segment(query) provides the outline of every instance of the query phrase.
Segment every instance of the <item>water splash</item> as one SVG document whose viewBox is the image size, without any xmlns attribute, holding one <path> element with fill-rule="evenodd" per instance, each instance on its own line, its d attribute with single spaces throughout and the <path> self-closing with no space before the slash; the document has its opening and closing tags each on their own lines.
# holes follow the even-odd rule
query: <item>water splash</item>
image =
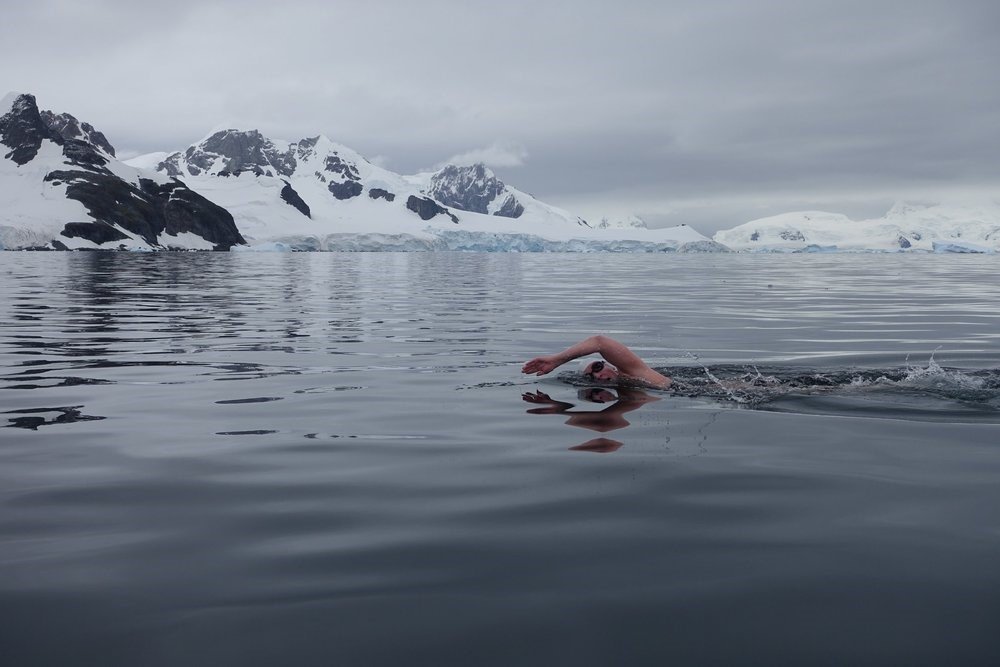
<svg viewBox="0 0 1000 667">
<path fill-rule="evenodd" d="M 699 365 L 661 368 L 657 370 L 673 377 L 672 393 L 683 396 L 711 398 L 750 407 L 762 406 L 787 396 L 828 396 L 851 397 L 879 395 L 896 396 L 917 396 L 955 401 L 1000 411 L 1000 369 L 986 369 L 974 370 L 943 367 L 931 356 L 925 365 L 913 365 L 907 361 L 903 367 L 866 369 L 846 368 L 759 367 L 755 365 L 726 365 L 708 366 L 700 362 L 694 354 L 687 354 Z"/>
<path fill-rule="evenodd" d="M 706 378 L 711 382 L 727 396 L 730 401 L 740 404 L 748 404 L 752 403 L 752 397 L 738 391 L 734 386 L 730 386 L 725 383 L 716 376 L 707 365 L 703 364 L 698 356 L 694 353 L 689 351 L 685 351 L 685 356 L 693 360 L 701 366 Z M 675 378 L 673 378 L 675 382 L 679 381 Z"/>
</svg>

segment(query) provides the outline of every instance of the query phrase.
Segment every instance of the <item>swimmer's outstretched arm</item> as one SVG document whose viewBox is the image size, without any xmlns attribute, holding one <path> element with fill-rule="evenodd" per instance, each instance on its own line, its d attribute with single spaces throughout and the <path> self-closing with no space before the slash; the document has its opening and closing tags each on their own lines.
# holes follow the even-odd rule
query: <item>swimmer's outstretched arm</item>
<svg viewBox="0 0 1000 667">
<path fill-rule="evenodd" d="M 596 335 L 587 338 L 556 354 L 537 357 L 525 363 L 522 369 L 522 373 L 541 376 L 574 359 L 595 353 L 599 354 L 624 374 L 658 386 L 670 386 L 670 379 L 652 369 L 625 345 L 607 336 Z"/>
<path fill-rule="evenodd" d="M 574 359 L 594 353 L 601 353 L 602 347 L 607 348 L 609 343 L 618 343 L 608 337 L 597 335 L 588 338 L 556 354 L 540 356 L 526 362 L 522 368 L 522 373 L 528 374 L 543 375 Z M 608 361 L 614 362 L 602 353 Z M 626 350 L 625 345 L 617 344 Z"/>
</svg>

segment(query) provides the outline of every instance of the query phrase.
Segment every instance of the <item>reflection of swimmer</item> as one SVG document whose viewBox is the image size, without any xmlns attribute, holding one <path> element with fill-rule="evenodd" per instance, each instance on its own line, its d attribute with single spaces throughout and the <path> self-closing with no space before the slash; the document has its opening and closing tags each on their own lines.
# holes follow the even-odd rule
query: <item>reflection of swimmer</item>
<svg viewBox="0 0 1000 667">
<path fill-rule="evenodd" d="M 568 361 L 598 352 L 604 359 L 588 363 L 583 372 L 588 378 L 607 382 L 623 381 L 642 384 L 654 388 L 665 389 L 671 386 L 671 379 L 652 369 L 624 344 L 606 336 L 596 334 L 556 354 L 537 357 L 525 363 L 521 372 L 526 374 L 545 375 Z"/>
<path fill-rule="evenodd" d="M 611 404 L 601 410 L 589 410 L 571 411 L 575 406 L 571 403 L 555 400 L 540 391 L 523 393 L 522 398 L 526 402 L 546 406 L 527 410 L 531 414 L 564 414 L 569 416 L 565 424 L 603 433 L 621 429 L 631 425 L 622 414 L 638 409 L 646 403 L 661 400 L 637 389 L 619 388 L 617 394 L 605 388 L 588 388 L 577 393 L 580 398 L 590 402 Z M 600 437 L 570 449 L 600 452 L 604 453 L 614 451 L 622 446 L 621 442 L 607 438 Z"/>
</svg>

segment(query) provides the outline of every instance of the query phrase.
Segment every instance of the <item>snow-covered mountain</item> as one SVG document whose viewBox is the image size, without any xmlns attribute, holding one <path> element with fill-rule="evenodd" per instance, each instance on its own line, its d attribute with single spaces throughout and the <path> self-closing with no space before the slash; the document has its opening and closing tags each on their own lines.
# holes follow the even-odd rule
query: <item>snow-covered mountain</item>
<svg viewBox="0 0 1000 667">
<path fill-rule="evenodd" d="M 1000 250 L 1000 205 L 992 203 L 977 206 L 936 204 L 897 203 L 881 218 L 857 221 L 840 214 L 815 211 L 794 212 L 758 219 L 715 234 L 714 239 L 735 250 L 764 252 L 877 251 L 995 252 Z"/>
<path fill-rule="evenodd" d="M 105 134 L 69 114 L 39 111 L 33 95 L 9 94 L 0 103 L 0 140 L 9 149 L 0 161 L 0 249 L 227 249 L 238 247 L 308 250 L 406 250 L 711 252 L 727 250 L 687 226 L 653 230 L 640 226 L 593 228 L 581 218 L 503 183 L 486 165 L 446 166 L 437 171 L 403 176 L 373 164 L 355 151 L 320 135 L 295 141 L 272 140 L 256 130 L 219 130 L 180 152 L 151 154 L 120 162 Z"/>
<path fill-rule="evenodd" d="M 56 114 L 48 110 L 41 110 L 40 115 L 44 123 L 50 128 L 57 132 L 66 139 L 79 139 L 91 144 L 108 155 L 116 157 L 115 150 L 103 133 L 95 129 L 91 124 L 80 121 L 68 113 Z"/>
<path fill-rule="evenodd" d="M 454 207 L 461 210 L 510 218 L 517 218 L 523 215 L 525 209 L 518 199 L 516 193 L 496 177 L 492 170 L 482 164 L 476 164 L 469 167 L 448 165 L 429 176 L 429 185 L 424 189 L 432 198 L 445 205 Z"/>
<path fill-rule="evenodd" d="M 446 166 L 437 171 L 404 176 L 377 166 L 352 149 L 321 135 L 296 141 L 272 140 L 256 130 L 231 129 L 215 132 L 185 149 L 162 158 L 154 168 L 164 175 L 178 178 L 232 213 L 239 229 L 253 247 L 305 250 L 396 250 L 445 249 L 503 251 L 575 251 L 598 250 L 635 251 L 715 251 L 724 249 L 690 228 L 609 230 L 591 228 L 584 220 L 505 184 L 486 165 Z M 128 161 L 135 166 L 150 165 L 153 160 L 147 155 Z"/>
<path fill-rule="evenodd" d="M 734 250 L 768 252 L 879 251 L 1000 252 L 1000 205 L 995 201 L 980 205 L 896 204 L 881 218 L 857 221 L 840 214 L 815 211 L 793 212 L 752 221 L 716 234 L 712 241 L 686 225 L 652 230 L 638 216 L 592 224 L 504 183 L 486 165 L 447 165 L 437 171 L 404 176 L 375 165 L 353 150 L 322 135 L 290 142 L 268 138 L 256 130 L 226 130 L 215 132 L 180 152 L 148 154 L 121 163 L 103 132 L 69 114 L 40 111 L 33 95 L 9 93 L 0 102 L 0 201 L 0 249 L 182 249 L 409 250 L 707 252 Z"/>
<path fill-rule="evenodd" d="M 0 100 L 0 141 L 6 149 L 0 162 L 0 249 L 34 248 L 55 249 L 154 249 L 185 248 L 226 249 L 244 242 L 230 214 L 180 182 L 158 173 L 143 171 L 123 164 L 114 158 L 114 150 L 101 132 L 69 115 L 40 112 L 33 95 L 12 93 Z"/>
</svg>

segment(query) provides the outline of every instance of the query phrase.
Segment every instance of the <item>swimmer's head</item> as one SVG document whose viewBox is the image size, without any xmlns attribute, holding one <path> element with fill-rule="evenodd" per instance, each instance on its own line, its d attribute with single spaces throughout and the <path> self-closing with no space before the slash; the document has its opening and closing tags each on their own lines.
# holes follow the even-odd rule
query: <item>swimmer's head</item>
<svg viewBox="0 0 1000 667">
<path fill-rule="evenodd" d="M 587 379 L 605 382 L 611 382 L 616 380 L 619 375 L 619 371 L 611 364 L 603 360 L 596 360 L 585 365 L 582 372 Z"/>
</svg>

